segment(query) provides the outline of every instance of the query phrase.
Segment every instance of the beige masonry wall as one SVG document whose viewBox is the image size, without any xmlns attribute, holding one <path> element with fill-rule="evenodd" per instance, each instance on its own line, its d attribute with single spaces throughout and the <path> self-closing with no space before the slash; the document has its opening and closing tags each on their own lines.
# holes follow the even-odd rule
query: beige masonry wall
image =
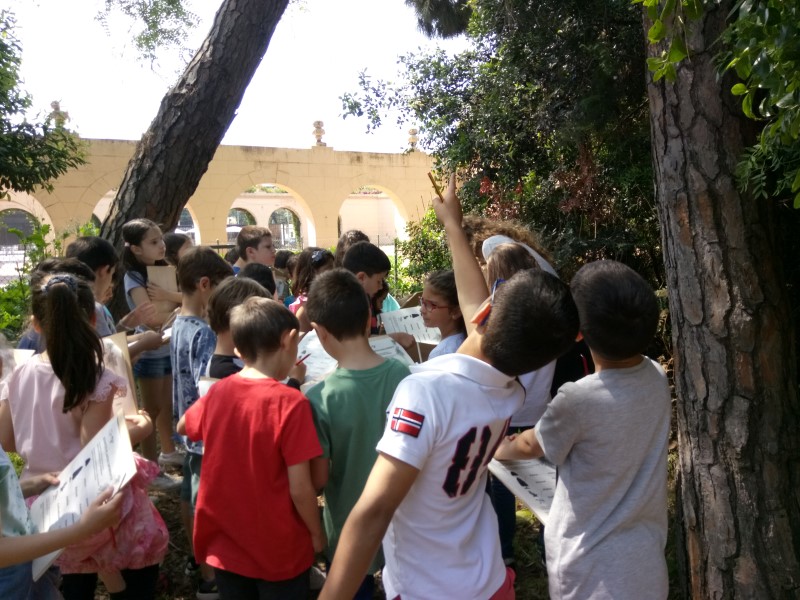
<svg viewBox="0 0 800 600">
<path fill-rule="evenodd" d="M 264 183 L 273 183 L 285 188 L 293 197 L 292 208 L 300 217 L 306 243 L 325 247 L 335 245 L 337 238 L 337 222 L 341 206 L 354 190 L 366 185 L 378 188 L 391 198 L 402 220 L 414 220 L 424 213 L 433 193 L 426 174 L 432 168 L 432 158 L 420 152 L 396 154 L 341 152 L 325 146 L 315 146 L 307 150 L 221 145 L 188 205 L 201 239 L 205 243 L 226 239 L 227 213 L 245 189 Z M 108 140 L 86 140 L 89 146 L 87 165 L 68 173 L 55 181 L 53 193 L 43 191 L 33 195 L 58 232 L 75 224 L 89 221 L 97 204 L 109 191 L 118 187 L 136 142 Z"/>
</svg>

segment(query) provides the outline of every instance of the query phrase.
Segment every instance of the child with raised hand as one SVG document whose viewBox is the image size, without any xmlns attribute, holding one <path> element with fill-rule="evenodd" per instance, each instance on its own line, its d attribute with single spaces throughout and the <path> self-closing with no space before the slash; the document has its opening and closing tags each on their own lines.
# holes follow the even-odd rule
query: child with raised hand
<svg viewBox="0 0 800 600">
<path fill-rule="evenodd" d="M 307 393 L 314 412 L 315 423 L 323 451 L 322 457 L 312 460 L 312 475 L 316 489 L 325 489 L 324 523 L 329 545 L 325 552 L 328 562 L 333 561 L 339 536 L 346 520 L 362 491 L 377 456 L 375 447 L 381 436 L 386 420 L 386 411 L 399 382 L 409 374 L 409 368 L 395 359 L 385 360 L 373 351 L 368 342 L 370 311 L 368 299 L 361 284 L 354 275 L 343 269 L 336 269 L 319 276 L 313 283 L 306 308 L 308 315 L 325 351 L 338 361 L 337 369 Z M 374 592 L 374 573 L 383 566 L 383 556 L 379 552 L 373 559 L 368 572 L 355 598 L 371 600 Z"/>
<path fill-rule="evenodd" d="M 441 335 L 441 341 L 430 353 L 428 359 L 456 352 L 466 338 L 466 326 L 458 302 L 458 294 L 455 281 L 455 276 L 452 270 L 443 270 L 430 273 L 425 279 L 422 293 L 420 297 L 421 316 L 426 327 L 439 328 Z"/>
<path fill-rule="evenodd" d="M 667 531 L 667 455 L 671 404 L 667 377 L 660 365 L 643 355 L 657 328 L 659 313 L 656 297 L 646 281 L 632 269 L 615 261 L 606 260 L 585 264 L 572 279 L 571 287 L 580 315 L 581 330 L 593 356 L 596 373 L 561 387 L 535 428 L 504 440 L 494 457 L 504 460 L 544 456 L 560 469 L 545 535 L 550 594 L 554 598 L 589 598 L 602 590 L 605 598 L 667 598 L 668 588 L 667 568 L 664 553 Z"/>
<path fill-rule="evenodd" d="M 300 323 L 300 331 L 304 333 L 310 331 L 311 327 L 306 315 L 304 306 L 307 300 L 309 291 L 314 278 L 318 275 L 333 268 L 334 262 L 333 254 L 328 250 L 316 247 L 307 247 L 298 256 L 292 284 L 292 289 L 295 299 L 288 307 L 291 312 L 296 315 Z"/>
<path fill-rule="evenodd" d="M 518 434 L 533 427 L 544 412 L 551 398 L 550 390 L 557 361 L 553 361 L 539 369 L 519 376 L 519 380 L 526 392 L 524 404 L 512 417 L 506 434 Z M 483 244 L 486 261 L 487 282 L 491 285 L 498 285 L 518 272 L 528 270 L 539 270 L 539 263 L 527 246 L 513 241 L 496 244 Z M 497 514 L 502 555 L 506 565 L 515 568 L 515 558 L 513 542 L 516 529 L 516 499 L 513 493 L 508 490 L 498 478 L 490 474 L 490 491 L 493 505 Z"/>
<path fill-rule="evenodd" d="M 173 369 L 172 390 L 174 416 L 179 419 L 200 396 L 199 387 L 200 377 L 206 372 L 216 344 L 216 336 L 204 319 L 209 298 L 216 286 L 226 278 L 233 277 L 233 268 L 219 254 L 209 247 L 191 247 L 178 262 L 177 276 L 183 299 L 180 310 L 173 323 L 170 344 L 170 352 Z M 183 466 L 183 479 L 180 493 L 181 511 L 185 532 L 189 538 L 190 548 L 193 526 L 193 517 L 202 466 L 203 448 L 201 443 L 185 439 L 186 453 Z M 206 565 L 200 564 L 200 579 L 197 597 L 202 598 L 216 593 L 213 570 Z"/>
<path fill-rule="evenodd" d="M 240 373 L 220 380 L 187 411 L 178 424 L 178 431 L 204 444 L 203 482 L 198 494 L 194 533 L 194 547 L 197 559 L 214 567 L 222 599 L 244 600 L 268 597 L 283 598 L 307 598 L 313 555 L 326 545 L 308 462 L 321 454 L 308 400 L 300 392 L 281 383 L 296 362 L 299 335 L 297 318 L 284 307 L 269 298 L 251 297 L 233 309 L 230 318 L 231 337 L 246 366 Z"/>
<path fill-rule="evenodd" d="M 143 407 L 152 416 L 156 431 L 142 442 L 141 450 L 144 457 L 164 465 L 183 466 L 184 454 L 176 449 L 173 437 L 172 386 L 172 371 L 169 346 L 165 345 L 153 350 L 141 353 L 133 368 L 141 393 Z M 157 224 L 148 219 L 135 219 L 124 224 L 122 230 L 124 242 L 123 263 L 125 267 L 124 286 L 127 301 L 131 310 L 150 301 L 153 284 L 148 283 L 147 266 L 166 265 L 164 260 L 166 249 L 162 233 Z M 145 332 L 148 328 L 158 330 L 172 313 L 157 311 L 149 321 L 137 328 L 137 332 Z M 151 485 L 158 489 L 177 489 L 181 484 L 162 472 Z M 160 456 L 156 444 L 156 432 L 161 452 Z M 179 294 L 176 302 L 182 301 Z"/>
<path fill-rule="evenodd" d="M 513 598 L 513 572 L 505 568 L 500 552 L 496 517 L 485 491 L 488 462 L 503 437 L 510 417 L 523 403 L 525 393 L 515 376 L 546 365 L 572 344 L 578 329 L 578 314 L 567 287 L 555 277 L 540 271 L 523 271 L 498 287 L 490 298 L 483 275 L 461 227 L 461 213 L 453 179 L 443 200 L 434 199 L 434 209 L 443 224 L 451 250 L 460 306 L 466 315 L 474 315 L 467 325 L 468 336 L 457 352 L 411 368 L 412 374 L 399 384 L 389 409 L 389 420 L 377 448 L 379 454 L 360 499 L 351 512 L 340 537 L 336 556 L 319 599 L 350 598 L 361 582 L 383 537 L 386 563 L 382 578 L 388 598 L 401 597 L 405 600 L 452 597 L 462 599 Z"/>
<path fill-rule="evenodd" d="M 68 274 L 48 274 L 36 272 L 31 279 L 31 300 L 34 326 L 45 339 L 46 351 L 23 364 L 12 373 L 0 397 L 0 443 L 6 450 L 18 452 L 26 462 L 21 480 L 61 471 L 93 436 L 113 417 L 112 401 L 116 394 L 124 392 L 127 382 L 104 368 L 102 345 L 91 323 L 94 316 L 94 294 L 86 281 Z M 113 598 L 153 598 L 158 564 L 165 554 L 168 537 L 166 527 L 147 496 L 146 483 L 159 471 L 155 465 L 143 460 L 137 460 L 137 476 L 120 492 L 125 495 L 123 520 L 114 532 L 105 531 L 80 544 L 67 548 L 56 561 L 65 575 L 62 589 L 68 600 L 93 597 L 94 578 L 85 590 L 83 573 L 99 573 Z M 126 418 L 132 443 L 137 443 L 153 429 L 146 412 Z M 120 572 L 129 569 L 127 579 Z M 84 592 L 74 592 L 77 586 Z"/>
</svg>

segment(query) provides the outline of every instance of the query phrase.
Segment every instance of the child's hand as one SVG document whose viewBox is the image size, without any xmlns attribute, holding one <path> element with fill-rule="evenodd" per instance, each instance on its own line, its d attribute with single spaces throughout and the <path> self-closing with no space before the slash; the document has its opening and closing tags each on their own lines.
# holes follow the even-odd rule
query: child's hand
<svg viewBox="0 0 800 600">
<path fill-rule="evenodd" d="M 133 329 L 141 325 L 145 325 L 154 322 L 157 317 L 156 307 L 150 302 L 145 302 L 140 305 L 120 319 L 119 323 L 126 329 Z"/>
<path fill-rule="evenodd" d="M 415 343 L 415 339 L 412 335 L 405 332 L 396 332 L 388 334 L 388 335 L 397 342 L 405 349 L 411 348 Z"/>
<path fill-rule="evenodd" d="M 460 228 L 462 223 L 462 207 L 456 195 L 456 181 L 455 174 L 451 174 L 448 187 L 443 194 L 443 200 L 437 196 L 433 198 L 433 208 L 438 219 L 446 229 L 449 227 L 455 227 Z"/>
<path fill-rule="evenodd" d="M 79 524 L 83 529 L 86 535 L 91 535 L 108 528 L 117 526 L 121 520 L 122 498 L 122 494 L 118 494 L 112 498 L 113 488 L 107 488 L 93 501 L 81 516 Z"/>
<path fill-rule="evenodd" d="M 136 415 L 129 415 L 125 417 L 125 419 L 128 431 L 132 444 L 137 443 L 148 436 L 153 430 L 153 425 L 152 420 L 148 413 L 144 410 L 139 410 Z"/>
<path fill-rule="evenodd" d="M 304 382 L 307 368 L 304 362 L 303 363 L 297 364 L 289 371 L 288 377 L 295 379 L 302 384 Z"/>
<path fill-rule="evenodd" d="M 168 300 L 170 299 L 169 292 L 163 288 L 154 283 L 147 283 L 147 290 L 148 296 L 151 301 L 157 301 Z"/>
<path fill-rule="evenodd" d="M 327 539 L 324 530 L 321 530 L 319 534 L 312 534 L 312 543 L 315 553 L 320 553 L 326 548 L 327 544 Z"/>
<path fill-rule="evenodd" d="M 143 351 L 152 350 L 156 349 L 166 343 L 161 333 L 156 331 L 149 330 L 142 333 L 139 339 Z"/>
<path fill-rule="evenodd" d="M 51 486 L 55 486 L 59 484 L 58 473 L 53 472 L 31 477 L 25 480 L 20 482 L 20 487 L 24 498 L 38 495 L 42 493 Z"/>
<path fill-rule="evenodd" d="M 510 460 L 511 449 L 512 449 L 514 440 L 517 438 L 518 434 L 513 434 L 503 438 L 494 455 L 494 458 L 498 460 Z"/>
</svg>

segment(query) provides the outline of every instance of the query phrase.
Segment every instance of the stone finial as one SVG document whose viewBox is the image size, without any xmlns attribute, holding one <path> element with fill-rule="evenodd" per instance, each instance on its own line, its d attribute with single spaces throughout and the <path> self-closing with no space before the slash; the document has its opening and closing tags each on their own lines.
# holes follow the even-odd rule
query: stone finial
<svg viewBox="0 0 800 600">
<path fill-rule="evenodd" d="M 326 146 L 326 143 L 322 142 L 322 136 L 326 133 L 322 126 L 324 125 L 323 121 L 314 121 L 313 123 L 314 129 L 313 133 L 316 139 L 316 146 Z"/>
<path fill-rule="evenodd" d="M 419 132 L 417 128 L 412 128 L 408 130 L 409 135 L 408 142 L 412 151 L 416 150 L 417 145 L 418 141 L 418 134 Z"/>
<path fill-rule="evenodd" d="M 59 101 L 53 101 L 50 106 L 53 110 L 48 117 L 51 121 L 55 123 L 56 127 L 61 128 L 65 126 L 66 122 L 70 120 L 69 113 L 61 110 L 60 103 Z"/>
</svg>

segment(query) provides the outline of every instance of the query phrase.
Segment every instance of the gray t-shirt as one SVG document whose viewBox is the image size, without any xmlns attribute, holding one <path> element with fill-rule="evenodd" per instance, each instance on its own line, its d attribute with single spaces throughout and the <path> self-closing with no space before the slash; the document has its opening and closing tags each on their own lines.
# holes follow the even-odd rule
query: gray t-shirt
<svg viewBox="0 0 800 600">
<path fill-rule="evenodd" d="M 657 363 L 645 358 L 632 368 L 603 370 L 573 383 L 563 385 L 538 424 L 536 434 L 547 459 L 557 465 L 559 477 L 545 533 L 550 596 L 553 600 L 612 599 L 665 599 L 668 591 L 667 567 L 664 554 L 667 532 L 667 451 L 670 421 L 670 395 L 666 374 Z"/>
</svg>

